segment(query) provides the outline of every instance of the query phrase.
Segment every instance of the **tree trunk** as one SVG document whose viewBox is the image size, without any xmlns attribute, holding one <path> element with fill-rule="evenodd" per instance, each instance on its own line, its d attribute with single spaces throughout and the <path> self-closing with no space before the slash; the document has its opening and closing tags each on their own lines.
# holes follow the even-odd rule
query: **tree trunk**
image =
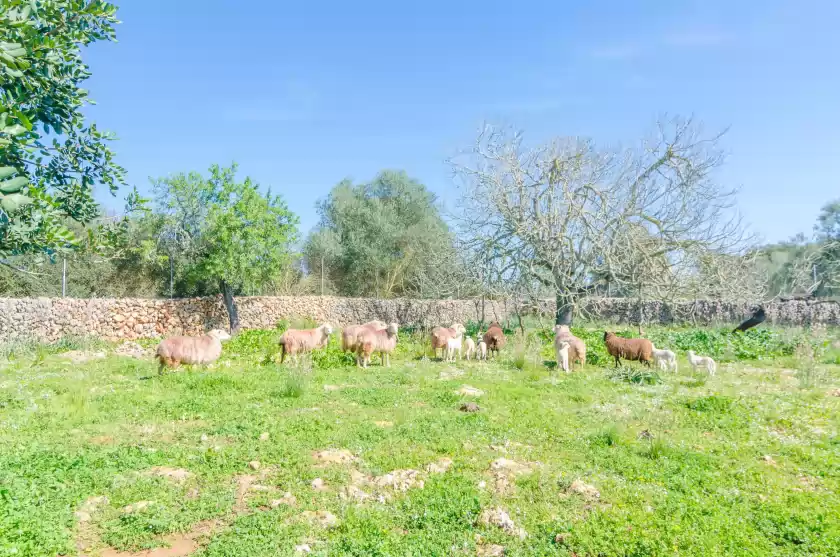
<svg viewBox="0 0 840 557">
<path fill-rule="evenodd" d="M 223 296 L 224 301 L 229 317 L 231 335 L 235 335 L 239 332 L 240 326 L 238 312 L 234 298 L 232 286 L 223 280 L 220 282 L 220 286 Z"/>
<path fill-rule="evenodd" d="M 574 303 L 568 295 L 557 293 L 556 298 L 555 325 L 565 325 L 569 326 L 572 324 L 574 307 Z"/>
</svg>

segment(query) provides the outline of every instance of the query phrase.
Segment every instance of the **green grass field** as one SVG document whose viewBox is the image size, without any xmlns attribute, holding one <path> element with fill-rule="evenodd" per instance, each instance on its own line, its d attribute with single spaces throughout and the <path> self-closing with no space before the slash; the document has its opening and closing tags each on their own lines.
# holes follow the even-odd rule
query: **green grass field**
<svg viewBox="0 0 840 557">
<path fill-rule="evenodd" d="M 158 377 L 154 361 L 115 356 L 108 346 L 64 344 L 7 348 L 0 359 L 0 555 L 204 556 L 347 555 L 575 555 L 579 556 L 720 555 L 840 555 L 840 396 L 840 369 L 828 343 L 820 352 L 802 351 L 787 333 L 756 332 L 733 344 L 722 332 L 649 330 L 658 347 L 703 346 L 720 360 L 716 377 L 691 374 L 682 352 L 678 375 L 611 370 L 593 330 L 574 330 L 589 343 L 594 364 L 551 382 L 545 361 L 552 352 L 542 333 L 514 340 L 496 363 L 423 361 L 418 337 L 404 336 L 393 367 L 357 370 L 333 346 L 301 369 L 280 367 L 268 356 L 275 332 L 249 332 L 230 342 L 221 360 L 208 369 L 186 369 Z M 74 347 L 87 350 L 73 361 L 60 351 Z M 458 410 L 465 400 L 479 404 L 477 413 Z M 100 349 L 106 357 L 79 361 Z M 482 393 L 459 394 L 466 386 Z"/>
</svg>

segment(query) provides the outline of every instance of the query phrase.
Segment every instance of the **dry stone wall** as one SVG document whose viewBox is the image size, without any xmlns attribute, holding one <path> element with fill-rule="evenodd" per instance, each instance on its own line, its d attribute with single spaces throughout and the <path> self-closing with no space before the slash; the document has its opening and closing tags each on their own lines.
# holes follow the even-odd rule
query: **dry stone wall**
<svg viewBox="0 0 840 557">
<path fill-rule="evenodd" d="M 198 334 L 213 328 L 227 328 L 228 315 L 220 297 L 167 300 L 153 299 L 86 299 L 52 298 L 20 299 L 0 298 L 0 342 L 17 339 L 33 339 L 53 341 L 65 336 L 95 336 L 110 340 L 160 337 L 175 334 Z M 417 300 L 405 299 L 385 300 L 354 298 L 305 296 L 301 297 L 240 297 L 237 301 L 242 328 L 272 328 L 282 319 L 307 318 L 340 326 L 377 319 L 424 327 L 479 320 L 482 314 L 482 300 Z M 672 304 L 648 301 L 643 308 L 646 322 L 715 324 L 738 322 L 750 313 L 751 304 L 701 301 Z M 768 323 L 787 325 L 807 325 L 813 323 L 840 325 L 840 304 L 834 302 L 816 303 L 791 301 L 767 304 Z M 637 323 L 639 313 L 639 303 L 626 299 L 601 299 L 588 302 L 582 309 L 589 318 L 621 324 Z M 503 320 L 512 314 L 513 305 L 502 301 L 485 301 L 484 314 L 486 320 Z M 547 301 L 542 309 L 549 316 L 553 314 L 554 304 Z"/>
</svg>

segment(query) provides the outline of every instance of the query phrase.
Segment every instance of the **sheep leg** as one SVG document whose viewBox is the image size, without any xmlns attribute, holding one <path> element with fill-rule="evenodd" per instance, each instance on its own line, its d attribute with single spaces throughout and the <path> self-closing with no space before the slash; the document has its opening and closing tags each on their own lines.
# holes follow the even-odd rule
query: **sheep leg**
<svg viewBox="0 0 840 557">
<path fill-rule="evenodd" d="M 615 356 L 615 366 L 617 369 L 620 365 L 620 358 L 619 356 Z"/>
</svg>

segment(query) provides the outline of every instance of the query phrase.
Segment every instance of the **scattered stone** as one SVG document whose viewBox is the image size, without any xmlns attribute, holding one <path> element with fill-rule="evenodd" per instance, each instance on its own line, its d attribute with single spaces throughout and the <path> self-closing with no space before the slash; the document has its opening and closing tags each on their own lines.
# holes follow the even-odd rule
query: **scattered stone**
<svg viewBox="0 0 840 557">
<path fill-rule="evenodd" d="M 444 457 L 439 459 L 435 462 L 428 464 L 426 468 L 427 472 L 431 474 L 441 474 L 446 473 L 453 463 L 452 458 Z"/>
<path fill-rule="evenodd" d="M 424 481 L 420 477 L 420 472 L 411 468 L 406 470 L 395 470 L 373 479 L 373 483 L 380 487 L 387 487 L 396 491 L 405 492 L 414 487 L 423 489 L 424 485 Z"/>
<path fill-rule="evenodd" d="M 514 522 L 506 511 L 499 507 L 496 508 L 486 509 L 480 514 L 479 522 L 484 525 L 493 525 L 505 531 L 508 535 L 515 536 L 523 540 L 527 537 L 527 533 L 524 529 L 516 527 Z"/>
<path fill-rule="evenodd" d="M 345 449 L 325 449 L 327 450 L 317 451 L 313 453 L 313 458 L 318 461 L 322 462 L 324 464 L 348 464 L 357 461 L 358 459 Z"/>
<path fill-rule="evenodd" d="M 296 545 L 295 548 L 295 552 L 297 553 L 301 553 L 306 554 L 311 553 L 312 549 L 311 548 L 308 544 L 302 544 L 300 545 Z"/>
<path fill-rule="evenodd" d="M 341 387 L 337 385 L 333 385 L 325 384 L 324 386 L 323 384 L 323 389 L 327 392 L 331 392 L 340 390 L 342 388 Z"/>
<path fill-rule="evenodd" d="M 495 460 L 490 464 L 490 470 L 496 472 L 505 472 L 517 475 L 531 472 L 532 470 L 531 466 L 517 462 L 517 461 L 502 457 Z"/>
<path fill-rule="evenodd" d="M 75 518 L 80 522 L 84 523 L 85 522 L 89 522 L 91 519 L 91 515 L 87 512 L 79 510 L 74 513 Z"/>
<path fill-rule="evenodd" d="M 352 484 L 343 488 L 339 494 L 340 498 L 348 500 L 354 500 L 359 503 L 363 503 L 372 498 L 372 495 L 359 488 L 357 485 Z"/>
<path fill-rule="evenodd" d="M 176 482 L 180 483 L 186 480 L 194 474 L 184 469 L 178 469 L 167 467 L 153 467 L 145 473 L 148 475 L 153 475 L 167 478 Z"/>
<path fill-rule="evenodd" d="M 464 396 L 468 396 L 479 397 L 485 393 L 479 389 L 472 387 L 468 385 L 464 385 L 454 393 Z"/>
<path fill-rule="evenodd" d="M 486 489 L 487 485 L 487 482 L 483 480 L 482 480 L 478 482 L 477 487 L 480 489 Z"/>
<path fill-rule="evenodd" d="M 840 397 L 840 388 L 832 390 L 827 394 L 831 395 L 829 396 Z"/>
<path fill-rule="evenodd" d="M 322 478 L 316 478 L 311 482 L 311 486 L 313 490 L 318 491 L 327 491 L 328 487 Z"/>
<path fill-rule="evenodd" d="M 589 500 L 598 499 L 600 498 L 600 492 L 592 485 L 586 483 L 577 478 L 569 487 L 567 491 L 580 495 Z"/>
<path fill-rule="evenodd" d="M 777 462 L 769 455 L 764 455 L 762 458 L 763 461 L 770 466 L 776 466 Z"/>
<path fill-rule="evenodd" d="M 394 426 L 393 422 L 389 421 L 376 421 L 373 423 L 379 427 L 386 428 Z"/>
<path fill-rule="evenodd" d="M 140 511 L 145 509 L 150 506 L 155 502 L 151 501 L 140 501 L 135 503 L 128 505 L 122 508 L 122 512 L 125 514 L 132 514 Z"/>
<path fill-rule="evenodd" d="M 270 437 L 270 435 L 268 432 L 264 432 L 259 436 L 259 440 L 262 441 L 268 441 Z"/>
<path fill-rule="evenodd" d="M 201 443 L 202 442 L 206 442 L 209 440 L 209 436 L 206 434 L 202 434 L 200 438 Z"/>
<path fill-rule="evenodd" d="M 558 545 L 565 545 L 568 540 L 571 536 L 571 534 L 569 533 L 560 533 L 556 534 L 554 539 L 554 543 Z"/>
<path fill-rule="evenodd" d="M 268 492 L 273 490 L 273 488 L 269 486 L 262 485 L 256 484 L 252 484 L 249 489 L 252 491 L 261 492 Z"/>
<path fill-rule="evenodd" d="M 470 413 L 479 412 L 480 408 L 476 403 L 472 402 L 465 402 L 460 404 L 459 409 L 460 411 Z"/>
<path fill-rule="evenodd" d="M 88 499 L 82 503 L 79 510 L 88 513 L 94 513 L 100 506 L 107 505 L 109 501 L 108 497 L 104 496 L 96 496 Z"/>
<path fill-rule="evenodd" d="M 254 460 L 256 461 L 251 461 L 248 463 L 248 467 L 253 470 L 259 470 L 261 466 L 261 462 Z"/>
<path fill-rule="evenodd" d="M 297 502 L 296 497 L 290 492 L 286 492 L 282 498 L 273 500 L 269 503 L 271 508 L 277 508 L 282 505 L 291 506 L 296 506 Z"/>
<path fill-rule="evenodd" d="M 316 511 L 304 511 L 300 516 L 312 524 L 324 528 L 333 528 L 339 525 L 339 519 L 331 512 L 324 510 L 320 510 Z"/>
<path fill-rule="evenodd" d="M 478 545 L 476 549 L 476 555 L 479 557 L 503 557 L 505 554 L 505 548 L 502 546 L 494 544 L 487 545 Z"/>
</svg>

